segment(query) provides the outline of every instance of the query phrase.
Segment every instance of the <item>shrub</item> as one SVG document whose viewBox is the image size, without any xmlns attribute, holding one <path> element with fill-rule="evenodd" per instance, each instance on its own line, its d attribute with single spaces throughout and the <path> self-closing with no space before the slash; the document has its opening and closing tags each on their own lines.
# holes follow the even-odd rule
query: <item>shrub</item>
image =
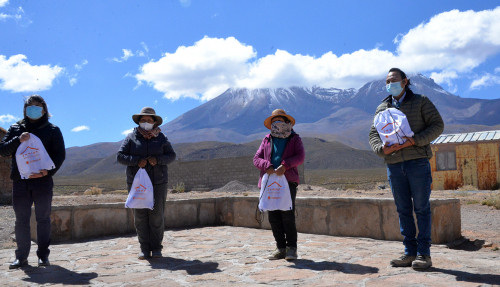
<svg viewBox="0 0 500 287">
<path fill-rule="evenodd" d="M 500 210 L 500 193 L 491 193 L 489 197 L 489 198 L 486 199 L 482 201 L 482 205 L 492 206 L 498 210 Z"/>
<path fill-rule="evenodd" d="M 177 183 L 174 187 L 173 185 L 173 188 L 172 192 L 175 193 L 184 193 L 185 191 L 185 184 L 183 182 L 179 182 L 181 183 Z"/>
<path fill-rule="evenodd" d="M 93 186 L 95 187 L 92 187 L 84 191 L 84 195 L 101 195 L 102 193 L 102 188 L 100 188 Z"/>
</svg>

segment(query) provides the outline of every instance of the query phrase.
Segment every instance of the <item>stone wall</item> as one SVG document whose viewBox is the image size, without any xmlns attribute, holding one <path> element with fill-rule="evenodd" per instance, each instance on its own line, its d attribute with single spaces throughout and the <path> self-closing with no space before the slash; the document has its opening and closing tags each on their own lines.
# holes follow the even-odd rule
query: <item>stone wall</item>
<svg viewBox="0 0 500 287">
<path fill-rule="evenodd" d="M 186 190 L 209 190 L 222 187 L 229 182 L 235 180 L 248 184 L 257 185 L 260 174 L 259 170 L 253 165 L 253 156 L 246 156 L 244 157 L 226 158 L 195 161 L 176 161 L 169 165 L 169 186 L 174 187 L 180 183 L 184 183 Z M 298 166 L 301 183 L 304 183 L 304 165 Z"/>
<path fill-rule="evenodd" d="M 363 237 L 384 240 L 402 240 L 399 229 L 398 217 L 393 199 L 359 198 L 304 198 L 298 197 L 296 201 L 297 213 L 296 219 L 298 232 L 338 236 Z M 165 212 L 165 224 L 167 228 L 181 228 L 223 225 L 242 227 L 270 229 L 266 213 L 263 214 L 263 219 L 260 223 L 256 219 L 257 196 L 248 197 L 242 196 L 229 197 L 177 200 L 167 200 Z M 87 239 L 104 236 L 129 234 L 135 232 L 133 222 L 133 215 L 131 209 L 125 209 L 123 203 L 83 206 L 53 206 L 51 217 L 52 225 L 52 240 L 56 242 Z M 431 199 L 432 223 L 432 243 L 441 244 L 453 241 L 461 237 L 460 201 L 456 199 Z M 36 239 L 36 226 L 33 209 L 31 223 L 32 238 Z"/>
<path fill-rule="evenodd" d="M 0 156 L 0 203 L 10 203 L 12 195 L 12 182 L 10 178 L 11 161 L 11 157 L 4 157 Z M 6 130 L 0 127 L 0 141 L 6 133 Z"/>
</svg>

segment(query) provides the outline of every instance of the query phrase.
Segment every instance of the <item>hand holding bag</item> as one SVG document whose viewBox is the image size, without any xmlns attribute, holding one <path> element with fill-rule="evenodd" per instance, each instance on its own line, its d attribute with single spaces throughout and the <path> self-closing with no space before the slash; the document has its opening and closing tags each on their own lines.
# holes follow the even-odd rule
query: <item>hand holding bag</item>
<svg viewBox="0 0 500 287">
<path fill-rule="evenodd" d="M 406 116 L 403 112 L 395 108 L 389 108 L 377 114 L 374 119 L 374 125 L 378 132 L 381 140 L 384 145 L 388 143 L 389 146 L 397 143 L 402 144 L 407 140 L 403 137 L 412 137 L 415 133 L 412 131 Z"/>
<path fill-rule="evenodd" d="M 141 209 L 145 208 L 153 210 L 154 202 L 154 198 L 153 185 L 145 169 L 141 167 L 136 174 L 134 178 L 133 183 L 125 204 L 125 208 L 132 208 Z"/>
<path fill-rule="evenodd" d="M 55 168 L 55 165 L 50 157 L 47 152 L 43 144 L 40 139 L 36 136 L 30 132 L 30 138 L 20 144 L 17 150 L 15 155 L 18 168 L 20 175 L 22 179 L 28 179 L 31 174 L 40 172 L 41 169 L 50 170 Z"/>
<path fill-rule="evenodd" d="M 289 186 L 285 176 L 283 175 L 279 176 L 275 174 L 268 175 L 267 173 L 263 175 L 261 183 L 260 198 L 258 208 L 262 211 L 283 210 L 285 211 L 293 209 Z"/>
</svg>

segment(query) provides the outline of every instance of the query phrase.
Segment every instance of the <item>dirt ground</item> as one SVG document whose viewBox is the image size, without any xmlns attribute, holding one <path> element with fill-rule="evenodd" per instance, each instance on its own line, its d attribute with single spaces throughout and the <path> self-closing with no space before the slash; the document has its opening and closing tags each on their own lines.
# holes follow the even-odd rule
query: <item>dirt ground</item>
<svg viewBox="0 0 500 287">
<path fill-rule="evenodd" d="M 473 251 L 482 248 L 488 248 L 494 251 L 498 250 L 500 243 L 500 211 L 492 207 L 481 205 L 482 201 L 488 198 L 493 194 L 498 194 L 500 191 L 432 191 L 431 198 L 460 198 L 461 206 L 462 234 L 464 238 L 451 244 L 450 247 L 464 249 Z M 317 186 L 305 185 L 299 185 L 297 197 L 361 197 L 384 198 L 392 198 L 390 189 L 362 190 L 331 190 Z M 237 182 L 232 182 L 221 188 L 211 191 L 203 192 L 193 191 L 181 193 L 168 192 L 167 200 L 212 197 L 218 197 L 234 195 L 252 196 L 260 194 L 257 188 Z M 80 194 L 76 195 L 54 196 L 52 205 L 81 205 L 101 203 L 122 202 L 126 200 L 126 191 L 97 195 L 86 195 Z M 14 228 L 14 213 L 12 207 L 3 205 L 0 209 L 0 248 L 10 248 L 16 246 L 13 240 Z"/>
</svg>

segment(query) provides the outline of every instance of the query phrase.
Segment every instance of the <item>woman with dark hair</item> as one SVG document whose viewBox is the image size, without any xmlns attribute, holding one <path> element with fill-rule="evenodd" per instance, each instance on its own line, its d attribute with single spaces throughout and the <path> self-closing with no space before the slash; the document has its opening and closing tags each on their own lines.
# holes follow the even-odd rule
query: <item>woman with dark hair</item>
<svg viewBox="0 0 500 287">
<path fill-rule="evenodd" d="M 30 227 L 31 207 L 34 203 L 37 226 L 37 245 L 38 266 L 49 266 L 49 252 L 51 223 L 50 219 L 53 190 L 53 176 L 61 166 L 65 158 L 65 147 L 63 137 L 59 128 L 49 122 L 49 114 L 45 100 L 40 95 L 32 95 L 25 100 L 24 107 L 24 118 L 10 127 L 7 133 L 0 142 L 0 156 L 12 156 L 12 165 L 10 177 L 13 181 L 13 187 L 12 202 L 16 217 L 15 226 L 15 232 L 17 247 L 15 252 L 16 258 L 9 268 L 14 269 L 28 265 L 27 259 L 30 251 L 31 244 Z M 27 179 L 22 179 L 18 167 L 15 155 L 20 144 L 30 139 L 31 133 L 40 139 L 44 147 L 56 167 L 50 170 L 43 169 L 36 173 L 32 173 Z"/>
<path fill-rule="evenodd" d="M 134 221 L 141 250 L 138 256 L 139 259 L 144 259 L 152 257 L 162 257 L 162 244 L 164 232 L 164 212 L 166 197 L 168 178 L 168 170 L 167 165 L 175 160 L 176 154 L 166 136 L 161 131 L 159 127 L 162 122 L 162 118 L 156 114 L 154 109 L 150 107 L 144 107 L 139 114 L 135 114 L 131 117 L 138 126 L 125 138 L 117 154 L 117 161 L 122 164 L 127 166 L 126 174 L 128 190 L 130 191 L 135 176 L 140 167 L 145 169 L 153 185 L 154 201 L 153 210 L 145 209 L 133 209 L 134 213 Z"/>
<path fill-rule="evenodd" d="M 299 181 L 298 166 L 303 163 L 305 157 L 305 153 L 300 136 L 293 129 L 295 122 L 294 118 L 281 109 L 275 109 L 272 114 L 264 120 L 264 126 L 271 131 L 263 140 L 253 159 L 254 166 L 260 169 L 260 176 L 258 186 L 261 187 L 263 175 L 276 173 L 279 176 L 284 175 L 288 182 L 292 203 L 292 210 L 283 211 L 279 210 L 268 211 L 269 220 L 276 243 L 276 250 L 267 258 L 271 260 L 276 260 L 280 259 L 293 260 L 297 259 L 297 232 L 295 218 L 295 200 Z"/>
</svg>

